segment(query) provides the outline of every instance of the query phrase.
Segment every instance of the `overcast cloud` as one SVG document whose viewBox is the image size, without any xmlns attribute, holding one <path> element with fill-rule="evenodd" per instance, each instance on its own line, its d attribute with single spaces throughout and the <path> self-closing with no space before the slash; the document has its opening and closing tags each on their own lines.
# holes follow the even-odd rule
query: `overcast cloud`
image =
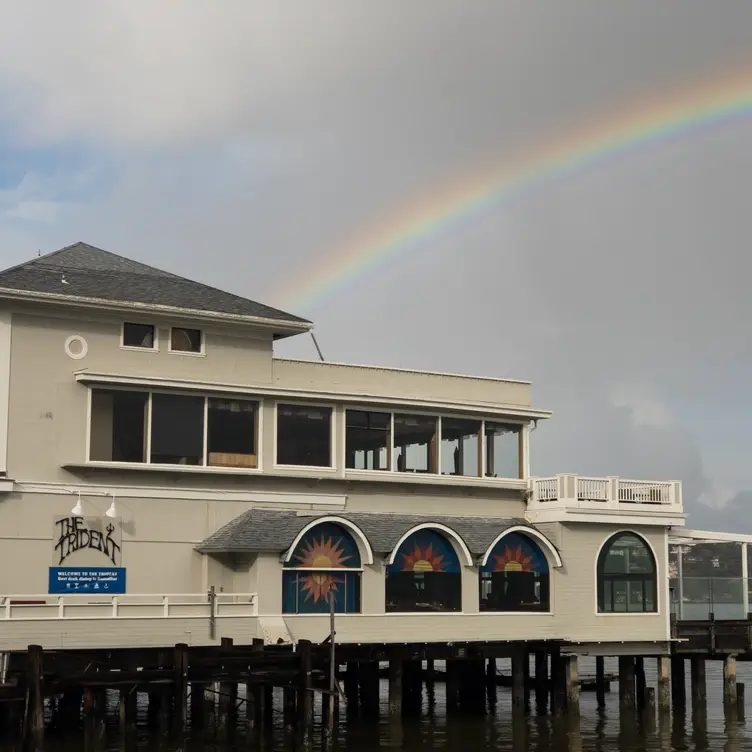
<svg viewBox="0 0 752 752">
<path fill-rule="evenodd" d="M 528 152 L 613 113 L 750 71 L 752 89 L 752 6 L 748 2 L 660 4 L 651 1 L 542 3 L 421 1 L 365 3 L 241 2 L 69 2 L 5 3 L 0 11 L 0 258 L 5 266 L 80 239 L 275 305 L 289 280 L 369 228 L 383 226 L 404 208 L 496 160 Z M 752 476 L 746 454 L 752 440 L 748 378 L 751 363 L 748 229 L 752 188 L 752 120 L 739 120 L 708 132 L 680 138 L 538 188 L 412 250 L 297 314 L 313 318 L 327 359 L 532 379 L 535 403 L 555 413 L 534 435 L 533 471 L 682 479 L 691 525 L 752 531 Z M 283 355 L 316 356 L 308 337 L 280 346 Z"/>
</svg>

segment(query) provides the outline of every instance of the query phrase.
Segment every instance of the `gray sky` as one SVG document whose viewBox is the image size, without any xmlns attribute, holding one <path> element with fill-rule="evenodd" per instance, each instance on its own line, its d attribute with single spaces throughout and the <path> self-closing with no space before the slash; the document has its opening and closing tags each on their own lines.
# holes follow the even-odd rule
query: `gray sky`
<svg viewBox="0 0 752 752">
<path fill-rule="evenodd" d="M 632 113 L 681 91 L 722 84 L 745 73 L 752 93 L 752 4 L 648 1 L 547 3 L 414 1 L 358 3 L 140 1 L 5 3 L 0 12 L 0 260 L 7 265 L 80 239 L 271 304 L 290 282 L 371 227 L 387 227 L 394 216 L 489 166 L 532 153 L 621 111 Z M 296 313 L 313 318 L 326 359 L 531 379 L 536 404 L 556 414 L 534 434 L 533 469 L 538 475 L 559 472 L 681 479 L 693 526 L 752 530 L 752 471 L 746 455 L 752 439 L 747 375 L 751 364 L 748 236 L 752 174 L 752 117 L 676 138 L 546 184 L 425 241 Z M 280 346 L 279 354 L 316 357 L 308 337 Z"/>
</svg>

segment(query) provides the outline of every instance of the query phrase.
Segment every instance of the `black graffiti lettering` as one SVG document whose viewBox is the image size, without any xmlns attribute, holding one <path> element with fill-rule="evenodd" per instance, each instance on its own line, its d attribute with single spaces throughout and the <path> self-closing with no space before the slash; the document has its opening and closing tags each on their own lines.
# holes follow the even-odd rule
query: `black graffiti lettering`
<svg viewBox="0 0 752 752">
<path fill-rule="evenodd" d="M 110 560 L 114 566 L 118 566 L 117 558 L 121 549 L 120 545 L 113 539 L 112 534 L 116 528 L 110 523 L 105 530 L 106 536 L 103 532 L 87 528 L 83 519 L 79 517 L 68 517 L 57 521 L 58 531 L 58 537 L 55 549 L 59 555 L 59 566 L 63 563 L 69 556 L 82 549 L 86 548 L 98 550 Z"/>
</svg>

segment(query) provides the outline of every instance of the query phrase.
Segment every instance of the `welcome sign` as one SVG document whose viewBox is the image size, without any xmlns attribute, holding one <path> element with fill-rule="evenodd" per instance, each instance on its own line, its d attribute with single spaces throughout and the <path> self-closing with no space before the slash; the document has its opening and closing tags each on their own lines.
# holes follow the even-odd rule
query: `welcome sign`
<svg viewBox="0 0 752 752">
<path fill-rule="evenodd" d="M 122 527 L 119 519 L 67 516 L 55 518 L 53 524 L 52 565 L 49 569 L 49 581 L 48 592 L 52 594 L 71 593 L 96 593 L 121 594 L 126 592 L 126 571 L 122 564 Z"/>
</svg>

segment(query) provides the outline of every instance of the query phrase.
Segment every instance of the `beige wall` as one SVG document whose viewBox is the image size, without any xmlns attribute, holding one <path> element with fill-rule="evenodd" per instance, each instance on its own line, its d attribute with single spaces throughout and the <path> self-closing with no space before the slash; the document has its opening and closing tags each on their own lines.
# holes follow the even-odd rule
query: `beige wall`
<svg viewBox="0 0 752 752">
<path fill-rule="evenodd" d="M 270 338 L 231 335 L 226 332 L 206 330 L 206 356 L 183 355 L 167 352 L 168 322 L 160 328 L 160 351 L 156 353 L 120 348 L 120 319 L 103 317 L 96 321 L 73 318 L 42 317 L 25 312 L 12 315 L 8 460 L 8 477 L 25 480 L 68 480 L 71 476 L 60 468 L 61 464 L 85 461 L 88 388 L 75 382 L 74 372 L 82 370 L 132 376 L 206 380 L 227 383 L 247 383 L 268 384 L 271 379 L 272 342 Z M 70 359 L 64 349 L 66 339 L 75 333 L 83 336 L 88 345 L 87 355 L 79 360 Z"/>
<path fill-rule="evenodd" d="M 460 403 L 465 402 L 484 403 L 496 407 L 502 405 L 531 406 L 531 388 L 529 383 L 496 379 L 484 379 L 446 374 L 433 374 L 422 372 L 319 362 L 282 359 L 275 359 L 273 365 L 273 380 L 275 385 L 284 388 L 304 388 L 315 390 L 350 392 L 356 394 L 411 398 L 432 399 Z M 472 393 L 468 391 L 468 382 L 472 382 Z"/>
</svg>

